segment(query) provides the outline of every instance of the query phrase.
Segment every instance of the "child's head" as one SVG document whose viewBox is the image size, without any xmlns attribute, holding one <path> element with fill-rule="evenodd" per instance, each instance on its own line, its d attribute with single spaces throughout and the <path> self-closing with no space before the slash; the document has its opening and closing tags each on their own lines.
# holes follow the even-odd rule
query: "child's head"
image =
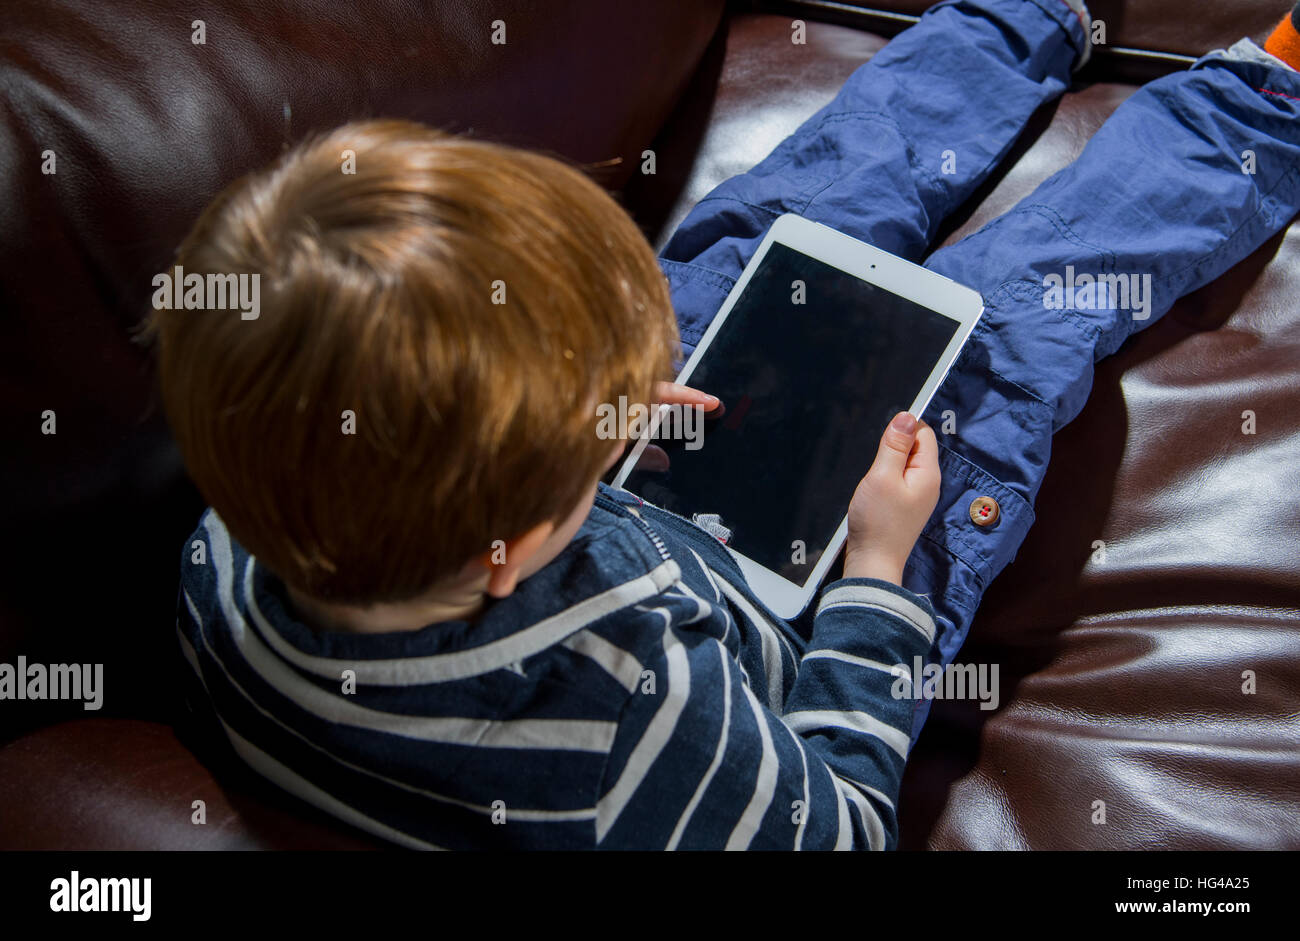
<svg viewBox="0 0 1300 941">
<path fill-rule="evenodd" d="M 666 284 L 650 247 L 623 209 L 580 172 L 546 156 L 448 135 L 405 121 L 350 124 L 295 148 L 268 168 L 234 183 L 207 208 L 178 252 L 184 274 L 260 274 L 260 316 L 243 320 L 239 310 L 164 310 L 154 313 L 165 407 L 186 465 L 200 490 L 239 541 L 292 588 L 323 601 L 356 605 L 406 601 L 462 570 L 469 561 L 547 521 L 569 518 L 608 464 L 615 442 L 597 437 L 597 403 L 648 400 L 653 381 L 669 377 L 678 342 Z"/>
</svg>

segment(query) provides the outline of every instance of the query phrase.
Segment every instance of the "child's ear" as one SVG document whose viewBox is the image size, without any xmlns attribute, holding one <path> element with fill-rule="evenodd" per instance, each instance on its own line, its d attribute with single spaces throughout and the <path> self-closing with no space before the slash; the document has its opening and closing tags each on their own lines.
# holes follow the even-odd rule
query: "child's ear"
<svg viewBox="0 0 1300 941">
<path fill-rule="evenodd" d="M 514 591 L 525 563 L 543 546 L 555 529 L 555 523 L 548 521 L 534 527 L 518 537 L 506 541 L 503 547 L 485 553 L 478 559 L 488 571 L 489 577 L 486 592 L 490 597 L 505 598 Z"/>
</svg>

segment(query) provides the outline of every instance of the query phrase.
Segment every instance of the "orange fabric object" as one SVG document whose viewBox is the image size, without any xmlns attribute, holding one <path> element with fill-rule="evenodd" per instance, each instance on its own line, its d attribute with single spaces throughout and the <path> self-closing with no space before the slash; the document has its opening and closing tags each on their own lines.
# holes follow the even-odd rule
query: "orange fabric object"
<svg viewBox="0 0 1300 941">
<path fill-rule="evenodd" d="M 1284 61 L 1293 68 L 1300 69 L 1300 34 L 1293 19 L 1293 14 L 1288 14 L 1277 25 L 1265 43 L 1265 50 L 1272 55 Z"/>
</svg>

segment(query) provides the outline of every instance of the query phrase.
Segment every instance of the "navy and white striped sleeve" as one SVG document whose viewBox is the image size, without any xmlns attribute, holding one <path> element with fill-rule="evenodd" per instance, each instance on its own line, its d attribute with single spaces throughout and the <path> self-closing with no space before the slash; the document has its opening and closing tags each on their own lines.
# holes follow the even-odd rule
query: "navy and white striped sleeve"
<svg viewBox="0 0 1300 941">
<path fill-rule="evenodd" d="M 833 770 L 852 801 L 851 789 L 862 795 L 864 814 L 869 807 L 884 826 L 886 848 L 893 848 L 897 841 L 896 802 L 908 753 L 915 702 L 911 685 L 913 659 L 927 659 L 936 633 L 934 611 L 928 599 L 882 579 L 846 577 L 823 590 L 810 642 L 803 656 L 795 683 L 785 703 L 784 722 L 811 746 Z"/>
<path fill-rule="evenodd" d="M 610 849 L 886 849 L 897 844 L 895 804 L 908 746 L 914 701 L 893 696 L 895 666 L 927 653 L 934 633 L 933 613 L 925 599 L 889 583 L 873 579 L 845 579 L 827 587 L 817 614 L 813 635 L 782 717 L 764 706 L 746 684 L 738 664 L 718 641 L 665 629 L 662 657 L 649 666 L 655 681 L 632 693 L 624 707 L 599 793 L 596 817 L 597 846 Z"/>
</svg>

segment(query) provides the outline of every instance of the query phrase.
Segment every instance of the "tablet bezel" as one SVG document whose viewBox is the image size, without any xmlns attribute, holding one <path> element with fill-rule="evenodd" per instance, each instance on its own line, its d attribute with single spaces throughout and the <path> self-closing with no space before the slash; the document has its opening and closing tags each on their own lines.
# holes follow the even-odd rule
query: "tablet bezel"
<svg viewBox="0 0 1300 941">
<path fill-rule="evenodd" d="M 777 217 L 676 379 L 686 385 L 772 245 L 777 242 L 957 322 L 957 329 L 909 408 L 910 414 L 921 416 L 984 311 L 983 300 L 977 292 L 950 279 L 824 225 L 791 213 Z M 841 522 L 805 581 L 797 584 L 728 546 L 728 551 L 737 560 L 752 590 L 772 612 L 785 619 L 796 617 L 808 606 L 847 539 L 847 508 Z M 659 408 L 652 417 L 651 425 L 624 461 L 611 486 L 621 488 L 656 431 L 666 407 Z"/>
</svg>

